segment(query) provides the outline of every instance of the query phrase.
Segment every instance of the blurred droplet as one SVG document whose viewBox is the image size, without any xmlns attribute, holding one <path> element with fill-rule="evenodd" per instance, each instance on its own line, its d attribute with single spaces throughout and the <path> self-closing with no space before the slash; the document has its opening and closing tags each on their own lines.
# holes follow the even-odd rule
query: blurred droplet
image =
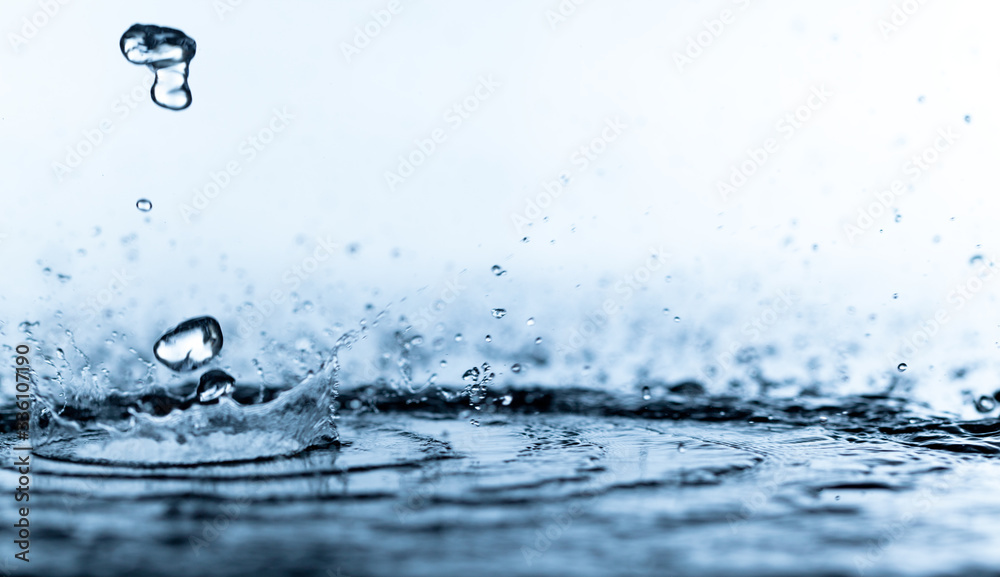
<svg viewBox="0 0 1000 577">
<path fill-rule="evenodd" d="M 493 317 L 499 319 L 504 317 L 507 313 L 506 309 L 500 308 L 494 308 L 491 312 Z"/>
<path fill-rule="evenodd" d="M 900 363 L 897 367 L 898 371 L 901 372 L 905 372 L 907 369 L 908 368 L 906 363 Z"/>
<path fill-rule="evenodd" d="M 139 199 L 136 203 L 136 207 L 143 212 L 149 212 L 152 208 L 152 203 L 148 199 L 142 198 L 144 199 Z"/>
<path fill-rule="evenodd" d="M 522 369 L 521 365 L 516 363 L 511 367 L 512 372 L 516 373 L 520 373 Z"/>
</svg>

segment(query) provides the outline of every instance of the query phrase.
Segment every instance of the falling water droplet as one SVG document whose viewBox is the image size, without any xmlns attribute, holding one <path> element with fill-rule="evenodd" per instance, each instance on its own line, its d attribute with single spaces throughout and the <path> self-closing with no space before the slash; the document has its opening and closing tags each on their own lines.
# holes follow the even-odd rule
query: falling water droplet
<svg viewBox="0 0 1000 577">
<path fill-rule="evenodd" d="M 501 276 L 505 274 L 507 272 L 499 265 L 493 265 L 491 268 L 491 272 L 496 276 Z"/>
<path fill-rule="evenodd" d="M 535 323 L 535 321 L 533 317 L 527 319 L 526 324 L 528 326 L 533 326 Z"/>
<path fill-rule="evenodd" d="M 503 406 L 509 406 L 513 400 L 513 396 L 509 393 L 505 394 L 502 398 L 502 402 Z"/>
<path fill-rule="evenodd" d="M 493 317 L 498 319 L 502 318 L 506 315 L 507 311 L 505 309 L 499 308 L 494 308 L 491 312 Z"/>
<path fill-rule="evenodd" d="M 440 362 L 440 366 L 443 367 L 447 366 L 447 360 L 441 360 Z"/>
<path fill-rule="evenodd" d="M 232 392 L 235 383 L 235 379 L 224 371 L 217 369 L 213 369 L 208 371 L 202 375 L 196 392 L 198 397 L 198 401 L 202 403 L 209 403 L 218 400 L 220 397 L 228 395 Z"/>
<path fill-rule="evenodd" d="M 538 345 L 542 343 L 542 339 L 541 337 L 537 337 L 534 342 L 537 346 Z"/>
<path fill-rule="evenodd" d="M 173 110 L 183 110 L 191 104 L 192 99 L 188 82 L 189 64 L 196 52 L 196 42 L 179 30 L 151 25 L 134 24 L 120 38 L 120 48 L 123 55 L 134 64 L 145 64 L 155 73 L 155 79 L 151 91 L 152 100 L 162 107 Z"/>
<path fill-rule="evenodd" d="M 454 340 L 457 342 L 459 342 L 463 340 L 463 337 L 461 333 L 459 333 L 455 335 Z"/>
<path fill-rule="evenodd" d="M 144 198 L 137 200 L 136 205 L 137 209 L 143 212 L 149 212 L 152 208 L 152 202 L 147 199 Z"/>
<path fill-rule="evenodd" d="M 462 376 L 463 380 L 470 381 L 474 381 L 478 378 L 480 373 L 478 367 L 473 367 L 465 372 Z"/>
<path fill-rule="evenodd" d="M 651 399 L 651 391 L 649 387 L 645 385 L 642 389 L 642 398 L 647 401 Z"/>
<path fill-rule="evenodd" d="M 516 373 L 520 373 L 522 369 L 521 365 L 516 363 L 511 367 L 512 372 Z"/>
<path fill-rule="evenodd" d="M 679 316 L 675 316 L 673 320 L 674 320 L 674 322 L 678 323 L 682 320 L 681 319 Z"/>
<path fill-rule="evenodd" d="M 486 335 L 485 340 L 488 343 L 492 342 L 492 338 L 490 335 Z"/>
<path fill-rule="evenodd" d="M 202 366 L 211 361 L 220 351 L 223 345 L 223 337 L 220 325 L 214 318 L 205 316 L 187 320 L 165 333 L 156 343 L 153 350 L 155 357 L 162 363 L 174 371 L 190 371 Z"/>
<path fill-rule="evenodd" d="M 907 369 L 908 368 L 906 363 L 900 363 L 897 367 L 898 371 L 901 372 L 905 372 Z"/>
</svg>

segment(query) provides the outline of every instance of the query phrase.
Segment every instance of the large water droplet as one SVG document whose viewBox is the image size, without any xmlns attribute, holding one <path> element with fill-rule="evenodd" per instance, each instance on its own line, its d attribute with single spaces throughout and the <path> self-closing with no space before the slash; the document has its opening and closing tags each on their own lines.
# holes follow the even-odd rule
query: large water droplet
<svg viewBox="0 0 1000 577">
<path fill-rule="evenodd" d="M 147 199 L 143 198 L 144 199 L 139 199 L 136 203 L 136 207 L 143 212 L 149 212 L 152 208 L 152 202 Z"/>
<path fill-rule="evenodd" d="M 189 64 L 196 51 L 196 42 L 179 30 L 151 25 L 134 24 L 120 38 L 120 48 L 124 56 L 133 64 L 145 64 L 155 73 L 155 79 L 151 91 L 152 100 L 162 107 L 174 110 L 181 110 L 188 107 L 193 99 L 187 82 Z"/>
<path fill-rule="evenodd" d="M 197 390 L 197 394 L 199 402 L 204 403 L 214 402 L 221 397 L 230 394 L 233 390 L 235 382 L 234 378 L 224 371 L 217 369 L 213 369 L 208 371 L 202 375 Z"/>
<path fill-rule="evenodd" d="M 223 345 L 223 337 L 220 325 L 214 318 L 206 316 L 190 319 L 178 325 L 163 335 L 156 343 L 153 350 L 155 357 L 162 363 L 174 371 L 189 371 L 199 368 L 212 360 L 219 352 Z"/>
</svg>

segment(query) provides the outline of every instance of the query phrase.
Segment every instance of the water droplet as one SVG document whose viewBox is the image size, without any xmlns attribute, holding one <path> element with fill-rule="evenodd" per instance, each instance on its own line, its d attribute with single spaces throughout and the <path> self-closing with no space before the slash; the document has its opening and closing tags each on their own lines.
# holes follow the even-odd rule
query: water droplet
<svg viewBox="0 0 1000 577">
<path fill-rule="evenodd" d="M 495 308 L 491 311 L 493 317 L 499 319 L 504 317 L 507 313 L 508 312 L 504 309 L 500 308 Z"/>
<path fill-rule="evenodd" d="M 214 359 L 223 346 L 223 337 L 220 325 L 214 318 L 205 316 L 187 320 L 165 333 L 156 343 L 153 350 L 155 357 L 162 363 L 174 371 L 189 371 L 199 368 Z"/>
<path fill-rule="evenodd" d="M 664 308 L 662 311 L 664 315 L 669 315 L 669 308 Z"/>
<path fill-rule="evenodd" d="M 906 363 L 900 363 L 897 367 L 898 371 L 900 372 L 904 372 L 906 371 L 908 367 Z"/>
<path fill-rule="evenodd" d="M 192 99 L 188 82 L 189 64 L 196 52 L 196 42 L 179 30 L 151 25 L 134 24 L 120 38 L 120 48 L 123 55 L 134 64 L 145 64 L 155 73 L 155 79 L 151 91 L 152 100 L 162 107 L 173 110 L 183 110 L 191 104 Z"/>
<path fill-rule="evenodd" d="M 893 293 L 892 297 L 894 300 L 898 299 L 898 293 Z"/>
<path fill-rule="evenodd" d="M 492 339 L 490 335 L 486 335 L 485 340 L 488 343 L 492 342 Z"/>
<path fill-rule="evenodd" d="M 519 364 L 515 363 L 511 368 L 512 372 L 516 373 L 520 373 L 523 367 Z"/>
<path fill-rule="evenodd" d="M 898 223 L 899 222 L 901 221 L 901 214 L 899 214 L 897 213 L 894 218 L 894 221 Z"/>
<path fill-rule="evenodd" d="M 147 199 L 143 198 L 136 201 L 136 208 L 143 212 L 149 212 L 152 208 L 152 202 Z"/>
<path fill-rule="evenodd" d="M 529 237 L 526 236 L 521 239 L 522 244 L 523 243 L 528 243 L 529 241 Z"/>
<path fill-rule="evenodd" d="M 535 321 L 533 317 L 527 319 L 526 324 L 528 326 L 533 326 L 535 323 Z"/>
<path fill-rule="evenodd" d="M 447 360 L 441 360 L 440 362 L 440 366 L 443 367 L 447 366 Z"/>
<path fill-rule="evenodd" d="M 459 333 L 455 335 L 454 340 L 457 342 L 459 342 L 463 340 L 463 337 L 461 333 Z"/>
<path fill-rule="evenodd" d="M 964 117 L 964 121 L 967 123 L 971 123 L 971 115 L 965 115 Z"/>
<path fill-rule="evenodd" d="M 479 376 L 480 372 L 477 367 L 473 367 L 465 372 L 462 376 L 463 380 L 470 381 L 475 381 Z"/>
<path fill-rule="evenodd" d="M 673 320 L 674 320 L 674 322 L 678 323 L 682 320 L 681 319 L 679 316 L 675 316 Z"/>
<path fill-rule="evenodd" d="M 507 272 L 499 265 L 493 265 L 491 269 L 492 273 L 496 276 L 501 276 L 505 274 Z"/>
<path fill-rule="evenodd" d="M 645 385 L 642 389 L 642 398 L 647 401 L 651 399 L 651 391 L 649 387 Z"/>
<path fill-rule="evenodd" d="M 541 344 L 542 343 L 542 339 L 543 338 L 539 337 L 535 339 L 534 343 L 537 345 Z"/>
<path fill-rule="evenodd" d="M 202 375 L 196 392 L 199 402 L 204 403 L 214 402 L 221 397 L 230 394 L 234 387 L 235 379 L 224 371 L 217 369 L 213 369 L 208 371 Z"/>
<path fill-rule="evenodd" d="M 480 422 L 476 419 L 470 419 L 470 424 L 477 427 L 480 426 Z"/>
<path fill-rule="evenodd" d="M 977 411 L 981 413 L 988 413 L 992 411 L 996 408 L 996 402 L 991 396 L 983 395 L 974 403 L 974 405 Z"/>
<path fill-rule="evenodd" d="M 505 394 L 502 398 L 502 402 L 503 406 L 509 406 L 513 400 L 513 396 L 509 393 Z"/>
</svg>

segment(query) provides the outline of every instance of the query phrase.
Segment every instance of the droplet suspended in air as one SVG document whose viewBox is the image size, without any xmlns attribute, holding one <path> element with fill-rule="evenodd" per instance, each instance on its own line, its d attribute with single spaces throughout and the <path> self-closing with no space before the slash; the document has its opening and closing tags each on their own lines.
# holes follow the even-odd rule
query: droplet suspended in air
<svg viewBox="0 0 1000 577">
<path fill-rule="evenodd" d="M 224 371 L 217 369 L 213 369 L 208 371 L 201 376 L 197 391 L 198 401 L 202 403 L 208 403 L 213 402 L 224 396 L 229 395 L 233 390 L 235 382 L 234 378 Z"/>
<path fill-rule="evenodd" d="M 651 399 L 651 392 L 650 387 L 646 386 L 645 385 L 642 389 L 642 398 L 647 401 Z"/>
<path fill-rule="evenodd" d="M 908 367 L 906 363 L 900 363 L 897 367 L 898 371 L 900 372 L 904 372 L 906 371 Z"/>
<path fill-rule="evenodd" d="M 120 48 L 123 55 L 134 64 L 146 64 L 156 75 L 150 92 L 154 102 L 162 107 L 173 110 L 183 110 L 191 104 L 192 98 L 188 82 L 189 64 L 196 52 L 196 42 L 179 30 L 152 25 L 135 24 L 124 33 L 120 40 Z"/>
<path fill-rule="evenodd" d="M 985 395 L 981 395 L 974 403 L 975 408 L 978 412 L 983 413 L 988 413 L 992 411 L 996 408 L 996 402 L 993 397 Z"/>
<path fill-rule="evenodd" d="M 537 337 L 534 342 L 537 346 L 538 345 L 542 343 L 542 339 L 541 337 Z"/>
<path fill-rule="evenodd" d="M 166 366 L 175 371 L 190 371 L 198 368 L 210 362 L 220 351 L 223 345 L 223 337 L 220 325 L 214 318 L 206 316 L 190 319 L 178 325 L 163 335 L 156 343 L 153 350 L 155 357 Z"/>
<path fill-rule="evenodd" d="M 533 317 L 527 319 L 526 324 L 528 326 L 533 326 L 535 323 L 535 321 Z"/>
<path fill-rule="evenodd" d="M 488 343 L 492 342 L 492 338 L 491 335 L 486 335 L 485 340 Z"/>
<path fill-rule="evenodd" d="M 494 275 L 499 277 L 503 275 L 507 272 L 499 265 L 493 265 L 491 269 L 491 271 Z"/>
<path fill-rule="evenodd" d="M 494 308 L 491 312 L 493 317 L 498 319 L 502 318 L 506 315 L 507 311 L 505 309 L 501 308 Z"/>
<path fill-rule="evenodd" d="M 147 199 L 144 198 L 137 200 L 136 205 L 137 209 L 143 212 L 149 212 L 152 208 L 152 202 Z"/>
<path fill-rule="evenodd" d="M 517 363 L 514 363 L 511 368 L 512 372 L 516 373 L 520 373 L 522 369 L 521 365 Z"/>
</svg>

